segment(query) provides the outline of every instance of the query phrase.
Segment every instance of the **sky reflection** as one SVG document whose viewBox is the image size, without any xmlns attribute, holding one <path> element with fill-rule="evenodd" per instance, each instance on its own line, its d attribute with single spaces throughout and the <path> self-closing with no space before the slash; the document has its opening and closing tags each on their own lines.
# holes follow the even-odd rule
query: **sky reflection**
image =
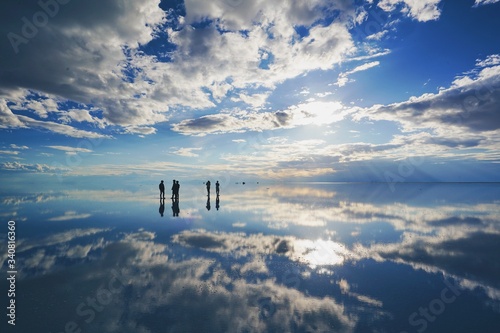
<svg viewBox="0 0 500 333">
<path fill-rule="evenodd" d="M 67 191 L 39 194 L 21 194 L 2 197 L 1 216 L 18 221 L 19 313 L 18 329 L 61 332 L 69 322 L 85 332 L 189 332 L 206 330 L 212 332 L 417 332 L 425 327 L 426 332 L 464 332 L 477 325 L 485 332 L 497 332 L 500 309 L 500 249 L 499 186 L 492 184 L 461 185 L 453 184 L 406 184 L 393 193 L 383 184 L 253 184 L 224 186 L 219 199 L 220 209 L 207 210 L 202 185 L 184 184 L 179 201 L 179 216 L 170 215 L 171 200 L 165 200 L 166 214 L 159 214 L 160 201 L 152 191 Z M 430 306 L 431 321 L 418 311 Z M 2 261 L 5 266 L 6 244 L 2 242 Z"/>
</svg>

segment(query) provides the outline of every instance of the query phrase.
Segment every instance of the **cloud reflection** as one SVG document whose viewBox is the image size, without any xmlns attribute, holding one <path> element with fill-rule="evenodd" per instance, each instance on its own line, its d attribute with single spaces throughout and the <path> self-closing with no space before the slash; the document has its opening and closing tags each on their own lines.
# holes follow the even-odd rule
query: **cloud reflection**
<svg viewBox="0 0 500 333">
<path fill-rule="evenodd" d="M 44 310 L 38 315 L 51 318 L 49 306 L 46 310 L 39 284 L 48 280 L 60 282 L 52 288 L 55 298 L 67 300 L 66 292 L 71 289 L 72 295 L 61 314 L 61 318 L 72 318 L 88 331 L 150 332 L 168 328 L 173 332 L 199 331 L 200 327 L 213 332 L 272 332 L 297 331 L 360 332 L 360 322 L 381 322 L 409 314 L 394 306 L 393 295 L 383 288 L 389 285 L 410 286 L 414 281 L 406 281 L 397 273 L 406 272 L 411 276 L 423 274 L 429 282 L 451 277 L 462 291 L 481 292 L 483 305 L 492 310 L 500 303 L 498 254 L 500 250 L 500 216 L 495 187 L 474 192 L 482 194 L 473 200 L 468 196 L 460 196 L 460 187 L 448 187 L 444 194 L 435 188 L 408 186 L 391 195 L 370 185 L 329 186 L 273 185 L 232 190 L 224 188 L 224 211 L 205 212 L 204 202 L 186 202 L 187 209 L 200 218 L 195 230 L 176 223 L 146 223 L 144 214 L 139 225 L 110 228 L 79 228 L 18 241 L 18 250 L 22 253 L 23 277 L 31 279 L 26 294 L 36 300 L 32 307 Z M 123 291 L 113 296 L 113 303 L 97 314 L 98 319 L 88 323 L 74 314 L 79 301 L 95 294 L 113 275 L 117 271 L 123 284 Z M 382 279 L 371 279 L 371 272 L 379 273 L 388 267 L 397 275 Z M 136 209 L 143 215 L 142 204 L 126 201 L 128 215 Z M 64 324 L 57 320 L 45 327 L 47 331 L 60 331 Z M 321 221 L 321 225 L 302 221 L 305 217 Z M 394 289 L 410 297 L 413 291 Z M 156 198 L 151 213 L 157 218 Z M 272 229 L 278 223 L 287 224 L 281 229 Z M 67 224 L 72 226 L 80 222 L 76 220 Z M 71 209 L 65 207 L 60 216 Z M 98 218 L 93 214 L 88 220 Z"/>
<path fill-rule="evenodd" d="M 295 185 L 287 186 L 273 186 L 269 189 L 257 188 L 225 198 L 225 206 L 237 210 L 236 203 L 247 202 L 245 206 L 238 208 L 244 213 L 266 223 L 269 229 L 289 230 L 293 226 L 305 226 L 324 230 L 319 239 L 287 238 L 290 259 L 312 266 L 342 264 L 346 258 L 359 260 L 366 259 L 399 263 L 430 272 L 439 273 L 457 278 L 462 286 L 471 285 L 480 287 L 490 295 L 500 295 L 498 255 L 500 240 L 500 210 L 496 199 L 497 187 L 492 186 L 481 188 L 482 194 L 487 198 L 471 201 L 464 191 L 470 190 L 453 184 L 439 186 L 409 185 L 392 194 L 384 188 L 376 189 L 377 185 L 326 186 L 309 189 Z M 376 240 L 370 234 L 381 222 L 398 237 Z M 348 238 L 341 231 L 348 226 L 352 228 Z M 377 200 L 373 200 L 373 193 L 377 194 Z"/>
<path fill-rule="evenodd" d="M 120 240 L 108 243 L 103 250 L 101 261 L 87 263 L 84 274 L 76 267 L 68 267 L 65 273 L 58 270 L 47 272 L 47 278 L 60 282 L 52 287 L 56 299 L 72 285 L 73 281 L 78 280 L 79 290 L 74 292 L 83 299 L 96 294 L 95 288 L 111 277 L 111 268 L 117 270 L 125 290 L 114 296 L 112 306 L 102 306 L 103 310 L 96 314 L 98 319 L 87 323 L 70 311 L 79 305 L 72 300 L 61 311 L 61 315 L 73 320 L 89 331 L 109 331 L 119 327 L 121 332 L 142 332 L 157 331 L 167 323 L 170 332 L 194 332 L 203 329 L 212 332 L 262 332 L 307 331 L 352 332 L 355 325 L 356 317 L 346 313 L 345 308 L 331 297 L 314 297 L 279 283 L 257 260 L 260 250 L 267 254 L 272 250 L 282 253 L 288 252 L 276 238 L 268 238 L 262 246 L 259 237 L 254 237 L 242 245 L 244 235 L 197 233 L 177 235 L 178 241 L 190 246 L 195 244 L 209 251 L 223 251 L 230 253 L 232 249 L 239 248 L 241 253 L 233 255 L 238 256 L 245 254 L 250 255 L 243 265 L 234 265 L 230 268 L 223 268 L 223 261 L 215 261 L 203 256 L 180 257 L 175 253 L 169 258 L 169 247 L 158 242 L 154 233 L 145 230 L 124 234 Z M 37 252 L 31 261 L 54 260 L 53 256 L 44 256 L 44 252 Z M 56 329 L 65 323 L 55 321 L 44 324 L 51 329 Z M 261 279 L 244 278 L 252 271 L 263 274 Z M 42 307 L 39 314 L 52 318 L 49 310 Z M 33 306 L 38 307 L 44 300 L 36 296 Z M 165 321 L 160 321 L 153 319 L 160 314 Z M 253 250 L 243 249 L 253 244 Z M 234 243 L 233 239 L 238 239 L 240 244 Z M 63 275 L 67 278 L 60 280 Z"/>
</svg>

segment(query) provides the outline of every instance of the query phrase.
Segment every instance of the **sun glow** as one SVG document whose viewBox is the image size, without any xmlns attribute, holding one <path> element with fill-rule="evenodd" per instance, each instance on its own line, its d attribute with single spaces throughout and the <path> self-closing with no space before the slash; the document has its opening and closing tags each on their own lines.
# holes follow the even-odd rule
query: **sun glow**
<svg viewBox="0 0 500 333">
<path fill-rule="evenodd" d="M 317 239 L 319 240 L 298 240 L 293 243 L 295 255 L 297 256 L 295 259 L 308 265 L 312 268 L 315 268 L 319 266 L 340 265 L 344 262 L 345 258 L 348 254 L 348 252 L 344 245 L 328 240 Z"/>
</svg>

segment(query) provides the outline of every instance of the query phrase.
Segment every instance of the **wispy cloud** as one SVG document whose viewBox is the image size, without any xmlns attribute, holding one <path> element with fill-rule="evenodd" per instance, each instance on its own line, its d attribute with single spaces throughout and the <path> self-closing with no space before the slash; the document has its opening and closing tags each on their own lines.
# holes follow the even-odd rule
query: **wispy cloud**
<svg viewBox="0 0 500 333">
<path fill-rule="evenodd" d="M 29 149 L 29 147 L 24 145 L 23 146 L 19 146 L 15 144 L 11 144 L 10 147 L 10 148 L 20 150 L 25 150 Z"/>
<path fill-rule="evenodd" d="M 48 218 L 48 221 L 66 221 L 78 219 L 83 219 L 87 218 L 91 216 L 92 215 L 87 213 L 81 214 L 76 213 L 78 212 L 72 211 L 66 211 L 63 216 L 58 216 L 50 218 Z"/>
<path fill-rule="evenodd" d="M 48 148 L 63 151 L 68 155 L 76 155 L 80 153 L 89 153 L 93 152 L 93 150 L 85 148 L 81 148 L 65 146 L 45 146 Z"/>
<path fill-rule="evenodd" d="M 495 3 L 500 2 L 500 0 L 475 0 L 473 7 L 478 7 L 484 5 L 494 4 Z"/>
<path fill-rule="evenodd" d="M 364 71 L 369 69 L 380 65 L 380 61 L 374 61 L 372 62 L 366 63 L 362 65 L 358 66 L 351 70 L 346 72 L 340 73 L 336 83 L 333 83 L 336 85 L 340 87 L 341 87 L 345 86 L 348 82 L 352 82 L 355 80 L 349 79 L 350 75 L 357 72 Z"/>
<path fill-rule="evenodd" d="M 46 164 L 41 164 L 37 163 L 33 164 L 26 163 L 12 162 L 6 162 L 1 164 L 1 169 L 8 171 L 30 172 L 41 173 L 56 173 L 68 171 L 68 169 L 57 167 L 50 166 Z"/>
<path fill-rule="evenodd" d="M 375 33 L 371 35 L 367 36 L 367 39 L 372 40 L 377 40 L 377 41 L 382 39 L 383 37 L 387 35 L 389 31 L 387 30 L 382 30 L 382 31 Z"/>
<path fill-rule="evenodd" d="M 19 151 L 12 151 L 0 150 L 0 154 L 9 155 L 18 155 L 19 153 Z"/>
<path fill-rule="evenodd" d="M 186 157 L 197 157 L 200 155 L 193 152 L 195 151 L 200 151 L 203 149 L 201 148 L 181 148 L 173 152 L 173 154 Z"/>
<path fill-rule="evenodd" d="M 46 129 L 52 132 L 76 138 L 88 138 L 92 139 L 97 138 L 111 138 L 111 136 L 83 130 L 81 130 L 71 126 L 50 121 L 36 120 L 27 116 L 17 115 L 16 117 L 20 124 L 15 127 L 24 127 L 41 128 Z"/>
</svg>

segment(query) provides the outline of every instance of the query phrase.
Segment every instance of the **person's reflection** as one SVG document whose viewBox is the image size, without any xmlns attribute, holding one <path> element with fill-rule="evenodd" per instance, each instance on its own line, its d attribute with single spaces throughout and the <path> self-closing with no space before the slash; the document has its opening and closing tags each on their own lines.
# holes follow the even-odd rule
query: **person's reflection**
<svg viewBox="0 0 500 333">
<path fill-rule="evenodd" d="M 206 207 L 209 212 L 211 208 L 210 201 L 210 196 L 208 196 L 207 199 Z"/>
<path fill-rule="evenodd" d="M 220 202 L 219 195 L 217 195 L 216 198 L 216 209 L 219 210 L 220 206 Z"/>
<path fill-rule="evenodd" d="M 179 200 L 178 198 L 174 198 L 173 200 L 172 198 L 172 212 L 174 217 L 178 217 L 180 212 L 179 204 Z"/>
<path fill-rule="evenodd" d="M 164 198 L 161 198 L 160 201 L 159 214 L 160 212 L 160 214 L 162 218 L 164 213 L 165 207 L 165 205 Z"/>
</svg>

